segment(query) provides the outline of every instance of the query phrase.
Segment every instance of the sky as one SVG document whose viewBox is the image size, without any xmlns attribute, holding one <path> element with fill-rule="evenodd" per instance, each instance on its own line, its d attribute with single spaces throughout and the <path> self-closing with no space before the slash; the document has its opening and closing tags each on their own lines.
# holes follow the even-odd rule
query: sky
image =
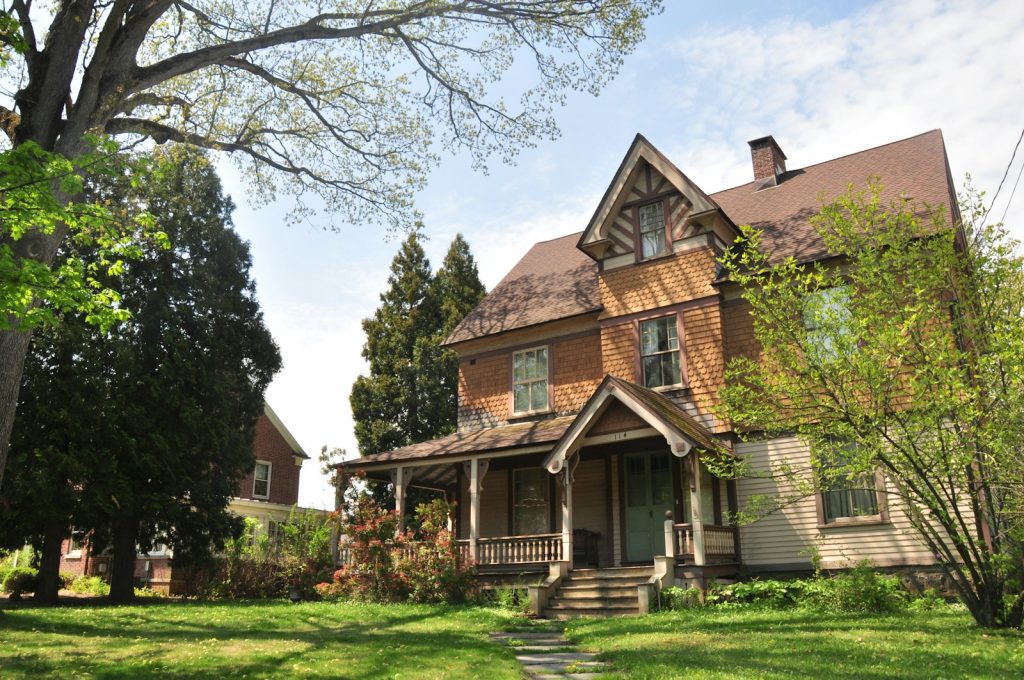
<svg viewBox="0 0 1024 680">
<path fill-rule="evenodd" d="M 627 58 L 617 78 L 597 97 L 574 93 L 556 113 L 562 136 L 523 151 L 514 167 L 492 163 L 489 174 L 474 173 L 467 157 L 447 157 L 429 176 L 428 185 L 416 198 L 424 217 L 427 254 L 436 269 L 456 232 L 468 239 L 487 289 L 492 289 L 533 243 L 583 230 L 635 134 L 642 133 L 707 193 L 711 193 L 752 180 L 748 140 L 772 134 L 786 153 L 791 170 L 931 130 L 942 128 L 954 182 L 961 184 L 966 172 L 991 199 L 1005 173 L 1008 179 L 993 206 L 991 219 L 1004 218 L 1016 237 L 1024 240 L 1024 186 L 1013 192 L 1024 165 L 1024 144 L 1007 173 L 1008 164 L 1024 125 L 1024 4 L 1017 0 L 941 2 L 926 0 L 891 2 L 689 2 L 666 0 L 665 12 L 649 21 L 647 40 Z M 245 203 L 248 190 L 226 162 L 221 167 L 226 188 L 236 201 L 235 228 L 252 246 L 257 293 L 268 325 L 281 349 L 284 366 L 268 390 L 266 399 L 312 459 L 302 470 L 300 505 L 330 508 L 333 496 L 314 459 L 323 446 L 346 449 L 348 459 L 358 455 L 348 398 L 353 380 L 368 369 L 359 354 L 364 341 L 360 321 L 374 313 L 400 239 L 362 224 L 344 225 L 335 233 L 317 222 L 288 226 L 289 197 L 255 211 Z"/>
</svg>

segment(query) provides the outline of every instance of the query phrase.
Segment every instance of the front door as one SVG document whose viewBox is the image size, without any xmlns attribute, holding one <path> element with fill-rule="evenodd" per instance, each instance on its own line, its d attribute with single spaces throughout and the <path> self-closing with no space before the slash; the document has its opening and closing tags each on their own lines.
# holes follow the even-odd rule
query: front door
<svg viewBox="0 0 1024 680">
<path fill-rule="evenodd" d="M 630 562 L 649 562 L 655 554 L 664 554 L 664 522 L 666 510 L 671 510 L 673 501 L 671 461 L 669 452 L 642 452 L 623 455 L 624 474 L 626 535 L 626 560 Z"/>
</svg>

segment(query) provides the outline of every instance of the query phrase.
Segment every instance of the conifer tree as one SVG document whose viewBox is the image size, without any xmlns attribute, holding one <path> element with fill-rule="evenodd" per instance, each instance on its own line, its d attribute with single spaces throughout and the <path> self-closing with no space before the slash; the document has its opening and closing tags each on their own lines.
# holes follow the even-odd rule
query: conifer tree
<svg viewBox="0 0 1024 680">
<path fill-rule="evenodd" d="M 350 397 L 360 452 L 365 455 L 431 439 L 454 431 L 456 422 L 458 366 L 454 353 L 441 347 L 443 340 L 485 293 L 469 245 L 460 234 L 455 238 L 437 275 L 433 277 L 418 234 L 412 233 L 402 245 L 392 264 L 387 289 L 381 296 L 381 304 L 372 317 L 362 322 L 367 338 L 362 355 L 370 364 L 369 375 L 356 378 Z"/>
<path fill-rule="evenodd" d="M 361 355 L 369 362 L 369 376 L 359 376 L 353 385 L 350 400 L 355 422 L 355 432 L 361 453 L 366 454 L 388 450 L 431 437 L 431 430 L 421 411 L 423 386 L 420 381 L 417 347 L 422 338 L 432 338 L 437 332 L 439 318 L 437 307 L 430 290 L 432 275 L 429 261 L 424 252 L 417 232 L 412 232 L 402 244 L 391 264 L 388 288 L 380 297 L 382 303 L 371 318 L 364 319 L 362 325 L 367 338 Z"/>
<path fill-rule="evenodd" d="M 112 200 L 140 207 L 153 214 L 170 241 L 170 249 L 151 247 L 113 276 L 134 316 L 108 337 L 79 317 L 70 317 L 48 332 L 38 332 L 26 369 L 12 455 L 19 459 L 2 488 L 6 508 L 35 507 L 46 511 L 13 515 L 23 521 L 33 516 L 66 531 L 68 518 L 81 528 L 92 530 L 96 548 L 112 544 L 111 600 L 132 599 L 136 546 L 146 551 L 155 541 L 170 545 L 178 562 L 206 553 L 232 534 L 236 522 L 226 509 L 229 498 L 237 494 L 239 480 L 253 465 L 252 444 L 255 420 L 262 411 L 264 391 L 281 364 L 278 350 L 265 326 L 249 273 L 252 262 L 248 247 L 230 227 L 233 206 L 208 160 L 201 153 L 173 147 L 158 151 L 153 175 L 141 187 L 124 182 L 105 188 Z M 44 553 L 52 556 L 53 543 L 44 540 Z M 23 524 L 21 528 L 31 535 L 40 529 Z"/>
</svg>

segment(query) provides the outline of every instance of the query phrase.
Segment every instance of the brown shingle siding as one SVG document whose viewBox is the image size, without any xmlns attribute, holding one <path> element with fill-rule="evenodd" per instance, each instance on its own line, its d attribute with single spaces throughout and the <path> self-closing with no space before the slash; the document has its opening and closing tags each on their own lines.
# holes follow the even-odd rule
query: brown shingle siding
<svg viewBox="0 0 1024 680">
<path fill-rule="evenodd" d="M 670 257 L 636 266 L 624 267 L 601 273 L 599 277 L 599 288 L 604 309 L 598 318 L 605 319 L 672 305 L 715 294 L 711 284 L 715 277 L 715 254 L 709 247 L 686 251 Z"/>
</svg>

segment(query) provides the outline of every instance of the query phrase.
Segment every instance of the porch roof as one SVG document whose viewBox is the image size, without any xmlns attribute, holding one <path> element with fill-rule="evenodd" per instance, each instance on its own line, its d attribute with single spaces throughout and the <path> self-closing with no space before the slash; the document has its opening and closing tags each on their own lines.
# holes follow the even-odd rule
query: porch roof
<svg viewBox="0 0 1024 680">
<path fill-rule="evenodd" d="M 546 420 L 517 423 L 468 432 L 460 432 L 437 439 L 419 443 L 380 453 L 367 455 L 344 463 L 345 467 L 357 469 L 381 463 L 398 463 L 437 459 L 484 452 L 547 444 L 553 445 L 573 423 L 575 416 L 565 416 Z"/>
<path fill-rule="evenodd" d="M 602 415 L 613 401 L 619 401 L 667 438 L 674 455 L 682 457 L 686 455 L 692 446 L 714 453 L 729 453 L 729 447 L 679 406 L 660 393 L 608 374 L 562 436 L 544 462 L 545 467 L 552 472 L 558 472 L 568 457 L 583 444 L 590 430 L 600 419 Z"/>
</svg>

